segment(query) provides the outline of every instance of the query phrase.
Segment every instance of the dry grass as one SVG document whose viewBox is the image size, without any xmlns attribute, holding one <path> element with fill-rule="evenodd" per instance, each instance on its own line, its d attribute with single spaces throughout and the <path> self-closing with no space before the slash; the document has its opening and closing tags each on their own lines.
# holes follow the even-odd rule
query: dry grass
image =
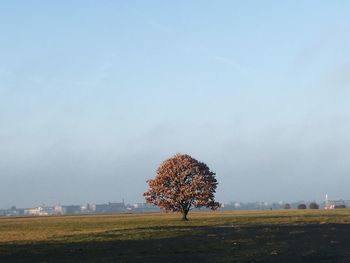
<svg viewBox="0 0 350 263">
<path fill-rule="evenodd" d="M 263 211 L 207 212 L 190 212 L 190 221 L 181 221 L 181 215 L 160 213 L 104 215 L 43 217 L 21 218 L 0 218 L 0 262 L 153 262 L 298 262 L 347 262 L 342 260 L 350 257 L 350 209 L 341 210 L 297 210 Z"/>
<path fill-rule="evenodd" d="M 189 227 L 220 226 L 258 224 L 311 224 L 350 223 L 350 209 L 344 209 L 340 210 L 290 210 L 268 211 L 240 211 L 218 212 L 194 212 L 190 213 L 190 221 L 186 222 L 180 221 L 180 214 L 167 213 L 122 214 L 112 215 L 66 216 L 44 217 L 12 218 L 0 218 L 0 243 L 17 242 L 29 242 L 68 239 L 76 240 L 75 236 L 84 236 L 113 231 L 128 231 L 128 235 L 119 237 L 123 239 L 143 238 L 137 232 L 143 229 L 158 227 L 180 227 L 184 226 Z M 135 230 L 133 234 L 131 234 L 131 230 Z"/>
</svg>

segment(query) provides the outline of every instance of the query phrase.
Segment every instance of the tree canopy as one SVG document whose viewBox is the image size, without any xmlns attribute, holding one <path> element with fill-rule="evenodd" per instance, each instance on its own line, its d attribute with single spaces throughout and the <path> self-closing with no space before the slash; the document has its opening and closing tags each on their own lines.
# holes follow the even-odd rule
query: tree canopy
<svg viewBox="0 0 350 263">
<path fill-rule="evenodd" d="M 308 207 L 304 204 L 300 204 L 296 207 L 299 209 L 305 209 Z"/>
<path fill-rule="evenodd" d="M 313 202 L 312 201 L 309 205 L 309 208 L 312 209 L 319 209 L 319 205 L 317 203 Z"/>
<path fill-rule="evenodd" d="M 181 212 L 183 216 L 183 220 L 187 220 L 187 213 L 193 208 L 206 207 L 215 210 L 221 205 L 215 201 L 214 196 L 218 183 L 215 177 L 215 173 L 211 171 L 205 163 L 201 162 L 186 154 L 176 154 L 176 155 L 164 161 L 157 170 L 155 178 L 147 181 L 149 188 L 144 194 L 147 203 L 151 203 L 166 211 Z"/>
<path fill-rule="evenodd" d="M 284 209 L 291 209 L 291 205 L 289 203 L 285 203 L 283 206 Z"/>
</svg>

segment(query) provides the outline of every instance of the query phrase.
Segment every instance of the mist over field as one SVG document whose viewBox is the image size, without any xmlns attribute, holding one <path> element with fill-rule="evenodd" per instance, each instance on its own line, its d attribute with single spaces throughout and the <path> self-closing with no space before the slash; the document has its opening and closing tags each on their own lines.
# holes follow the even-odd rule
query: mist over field
<svg viewBox="0 0 350 263">
<path fill-rule="evenodd" d="M 204 162 L 215 172 L 219 183 L 216 196 L 217 201 L 275 201 L 322 200 L 326 193 L 333 198 L 349 199 L 350 169 L 348 158 L 350 154 L 350 87 L 349 83 L 350 5 L 347 1 L 338 1 L 330 5 L 325 1 L 303 3 L 294 1 L 274 2 L 181 1 L 166 4 L 160 1 L 141 2 L 115 1 L 90 2 L 86 1 L 32 2 L 8 1 L 0 4 L 0 208 L 12 206 L 25 207 L 42 204 L 73 204 L 114 201 L 143 202 L 142 193 L 147 190 L 146 180 L 154 177 L 156 169 L 163 160 L 177 153 L 187 153 Z"/>
</svg>

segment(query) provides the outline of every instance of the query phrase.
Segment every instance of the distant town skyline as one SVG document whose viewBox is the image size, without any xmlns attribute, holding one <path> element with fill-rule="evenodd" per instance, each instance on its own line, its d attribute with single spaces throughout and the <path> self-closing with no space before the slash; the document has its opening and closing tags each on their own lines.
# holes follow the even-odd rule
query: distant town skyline
<svg viewBox="0 0 350 263">
<path fill-rule="evenodd" d="M 87 214 L 104 214 L 127 213 L 157 212 L 164 211 L 158 207 L 148 203 L 125 203 L 124 200 L 121 202 L 94 203 L 76 204 L 44 204 L 27 207 L 19 207 L 13 206 L 6 208 L 0 208 L 0 217 L 4 216 L 8 217 L 19 216 L 49 216 Z M 266 202 L 264 201 L 248 202 L 233 201 L 229 202 L 221 203 L 217 210 L 225 211 L 240 210 L 270 210 L 293 209 L 342 209 L 350 207 L 350 200 L 338 199 L 340 200 L 330 200 L 326 194 L 325 200 L 302 200 L 290 202 L 281 201 L 277 202 Z M 212 209 L 206 207 L 198 208 L 194 208 L 190 210 L 207 211 Z"/>
<path fill-rule="evenodd" d="M 102 203 L 106 200 L 128 200 L 132 203 L 144 201 L 142 194 L 147 190 L 146 180 L 154 177 L 156 170 L 161 162 L 177 153 L 186 153 L 206 163 L 216 174 L 218 184 L 216 199 L 221 202 L 229 201 L 322 200 L 326 193 L 333 198 L 350 199 L 350 168 L 348 160 L 350 153 L 350 84 L 349 80 L 350 50 L 350 1 L 178 1 L 174 2 L 154 1 L 13 1 L 0 2 L 0 207 L 29 207 L 33 204 L 68 204 L 92 202 Z"/>
</svg>

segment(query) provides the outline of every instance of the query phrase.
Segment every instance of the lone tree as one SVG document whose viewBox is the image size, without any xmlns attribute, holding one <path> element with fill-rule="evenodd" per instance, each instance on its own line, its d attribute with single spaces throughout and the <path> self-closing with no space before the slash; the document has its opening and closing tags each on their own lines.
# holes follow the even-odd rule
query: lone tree
<svg viewBox="0 0 350 263">
<path fill-rule="evenodd" d="M 291 205 L 289 203 L 285 203 L 283 206 L 283 209 L 291 209 Z"/>
<path fill-rule="evenodd" d="M 197 160 L 186 154 L 177 154 L 174 156 L 164 161 L 157 170 L 155 178 L 147 181 L 149 185 L 149 190 L 143 194 L 147 202 L 157 206 L 166 211 L 181 212 L 183 220 L 188 220 L 187 217 L 188 212 L 193 208 L 207 207 L 213 210 L 217 209 L 221 205 L 214 200 L 214 194 L 218 184 L 215 178 L 215 173 L 210 170 L 206 164 Z"/>
<path fill-rule="evenodd" d="M 317 203 L 313 202 L 312 201 L 309 205 L 309 208 L 312 209 L 319 209 L 319 205 Z"/>
<path fill-rule="evenodd" d="M 296 207 L 299 209 L 306 209 L 307 208 L 305 204 L 300 204 Z"/>
</svg>

